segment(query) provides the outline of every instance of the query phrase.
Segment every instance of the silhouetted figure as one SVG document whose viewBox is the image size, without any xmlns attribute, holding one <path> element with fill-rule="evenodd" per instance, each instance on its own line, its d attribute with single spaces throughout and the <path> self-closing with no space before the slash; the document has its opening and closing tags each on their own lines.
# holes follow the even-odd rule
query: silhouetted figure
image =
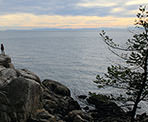
<svg viewBox="0 0 148 122">
<path fill-rule="evenodd" d="M 5 55 L 4 49 L 4 45 L 2 43 L 1 45 L 1 54 Z"/>
</svg>

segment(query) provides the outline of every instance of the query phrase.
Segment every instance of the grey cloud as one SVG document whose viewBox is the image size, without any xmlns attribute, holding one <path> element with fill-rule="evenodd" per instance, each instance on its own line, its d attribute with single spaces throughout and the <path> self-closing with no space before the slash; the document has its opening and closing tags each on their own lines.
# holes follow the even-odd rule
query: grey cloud
<svg viewBox="0 0 148 122">
<path fill-rule="evenodd" d="M 0 14 L 3 15 L 1 14 L 19 13 L 30 13 L 40 15 L 66 15 L 64 16 L 69 15 L 74 16 L 78 15 L 83 16 L 106 16 L 110 15 L 117 16 L 130 16 L 123 13 L 118 14 L 112 13 L 111 14 L 111 10 L 115 7 L 124 7 L 128 10 L 132 10 L 136 8 L 135 6 L 124 6 L 125 2 L 129 0 L 122 1 L 124 0 L 118 0 L 117 6 L 109 7 L 97 7 L 89 8 L 85 7 L 77 6 L 78 3 L 84 2 L 84 0 L 0 0 Z M 89 1 L 91 2 L 91 0 L 86 0 Z M 112 0 L 111 0 L 112 2 L 114 1 Z"/>
<path fill-rule="evenodd" d="M 72 2 L 73 1 L 67 0 L 10 0 L 12 1 L 8 0 L 4 0 L 6 1 L 2 1 L 2 4 L 0 4 L 0 12 L 1 14 L 10 13 L 19 13 L 19 12 L 23 13 L 27 12 L 37 14 L 56 14 L 57 11 L 63 11 L 65 9 L 73 8 L 74 6 L 79 0 L 76 0 Z"/>
</svg>

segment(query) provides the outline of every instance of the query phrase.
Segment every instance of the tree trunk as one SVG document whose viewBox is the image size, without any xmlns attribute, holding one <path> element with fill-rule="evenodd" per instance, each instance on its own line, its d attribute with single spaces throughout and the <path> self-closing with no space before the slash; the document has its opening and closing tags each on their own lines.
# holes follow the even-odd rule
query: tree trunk
<svg viewBox="0 0 148 122">
<path fill-rule="evenodd" d="M 142 87 L 141 88 L 138 95 L 135 103 L 131 114 L 131 122 L 134 122 L 135 121 L 134 117 L 135 118 L 136 111 L 138 106 L 139 101 L 140 103 L 140 98 L 143 90 Z"/>
<path fill-rule="evenodd" d="M 148 59 L 147 61 L 148 57 L 148 49 L 147 52 L 145 59 L 144 66 L 144 75 L 143 73 L 144 78 L 142 82 L 142 85 L 136 99 L 132 112 L 131 117 L 131 122 L 134 122 L 136 120 L 134 118 L 135 116 L 138 105 L 138 104 L 141 100 L 140 99 L 142 94 L 145 87 L 145 86 L 147 79 L 147 63 Z"/>
</svg>

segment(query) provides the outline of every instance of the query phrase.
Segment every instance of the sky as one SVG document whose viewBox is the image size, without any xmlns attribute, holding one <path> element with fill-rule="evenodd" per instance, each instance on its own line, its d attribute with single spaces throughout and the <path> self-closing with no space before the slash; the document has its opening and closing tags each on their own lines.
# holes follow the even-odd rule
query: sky
<svg viewBox="0 0 148 122">
<path fill-rule="evenodd" d="M 111 27 L 116 27 L 114 28 L 123 27 L 128 27 L 133 25 L 135 20 L 137 11 L 140 5 L 148 5 L 148 0 L 0 0 L 0 30 L 15 29 L 27 29 L 48 28 L 58 28 L 62 29 L 69 28 L 75 29 L 84 28 L 90 28 Z"/>
</svg>

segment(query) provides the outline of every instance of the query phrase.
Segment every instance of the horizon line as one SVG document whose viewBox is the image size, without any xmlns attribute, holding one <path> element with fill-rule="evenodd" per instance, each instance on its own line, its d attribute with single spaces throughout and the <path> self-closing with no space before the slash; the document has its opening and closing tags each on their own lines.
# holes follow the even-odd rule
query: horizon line
<svg viewBox="0 0 148 122">
<path fill-rule="evenodd" d="M 0 31 L 46 31 L 59 30 L 91 30 L 104 29 L 123 29 L 134 28 L 134 26 L 131 26 L 127 27 L 105 27 L 91 28 L 31 28 L 23 29 L 25 28 L 21 29 L 22 28 L 16 29 L 1 29 Z"/>
</svg>

